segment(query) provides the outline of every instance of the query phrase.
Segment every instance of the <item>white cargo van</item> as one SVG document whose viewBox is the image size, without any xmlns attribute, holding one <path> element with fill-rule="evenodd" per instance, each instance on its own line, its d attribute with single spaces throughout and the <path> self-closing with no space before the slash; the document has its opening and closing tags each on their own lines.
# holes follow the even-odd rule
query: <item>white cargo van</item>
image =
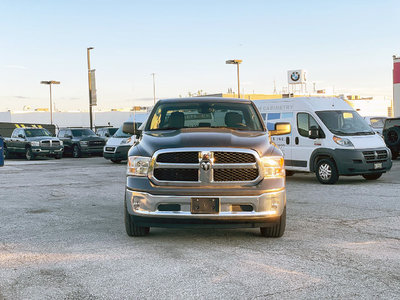
<svg viewBox="0 0 400 300">
<path fill-rule="evenodd" d="M 325 184 L 333 184 L 337 182 L 340 175 L 350 176 L 355 175 L 361 175 L 368 180 L 378 179 L 384 173 L 391 169 L 392 164 L 390 151 L 386 146 L 382 137 L 375 133 L 360 115 L 346 102 L 339 98 L 303 97 L 305 98 L 289 98 L 269 100 L 258 100 L 254 102 L 260 111 L 270 133 L 272 141 L 279 146 L 284 153 L 285 163 L 287 174 L 291 175 L 296 172 L 315 172 L 318 181 Z"/>
</svg>

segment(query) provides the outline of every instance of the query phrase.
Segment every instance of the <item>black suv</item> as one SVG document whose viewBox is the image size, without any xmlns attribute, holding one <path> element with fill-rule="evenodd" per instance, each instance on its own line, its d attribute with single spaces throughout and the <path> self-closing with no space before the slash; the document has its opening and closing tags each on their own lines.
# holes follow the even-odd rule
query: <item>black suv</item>
<svg viewBox="0 0 400 300">
<path fill-rule="evenodd" d="M 104 139 L 96 135 L 92 130 L 84 128 L 60 128 L 58 134 L 58 138 L 63 141 L 64 145 L 64 153 L 72 153 L 73 158 L 78 158 L 85 154 L 94 155 L 92 154 L 102 155 L 104 146 L 106 142 Z"/>
<path fill-rule="evenodd" d="M 390 149 L 392 153 L 392 158 L 393 160 L 397 158 L 399 154 L 400 150 L 400 118 L 389 118 L 385 120 L 383 131 L 383 133 L 384 139 L 386 144 Z"/>
</svg>

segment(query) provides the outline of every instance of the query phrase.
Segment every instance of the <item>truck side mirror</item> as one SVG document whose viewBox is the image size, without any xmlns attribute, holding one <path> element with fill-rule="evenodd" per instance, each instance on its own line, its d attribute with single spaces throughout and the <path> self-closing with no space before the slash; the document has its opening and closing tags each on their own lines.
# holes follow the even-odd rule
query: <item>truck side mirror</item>
<svg viewBox="0 0 400 300">
<path fill-rule="evenodd" d="M 130 122 L 127 122 L 123 123 L 123 129 L 122 127 L 123 132 L 133 135 L 135 134 L 135 132 L 134 123 Z"/>
<path fill-rule="evenodd" d="M 110 137 L 110 135 L 107 131 L 105 134 L 105 137 Z"/>
<path fill-rule="evenodd" d="M 22 134 L 18 134 L 18 137 L 20 138 L 24 138 L 26 137 Z"/>
<path fill-rule="evenodd" d="M 275 124 L 275 128 L 274 130 L 270 130 L 269 133 L 271 136 L 280 135 L 289 134 L 291 131 L 291 124 L 289 123 L 277 123 Z"/>
<path fill-rule="evenodd" d="M 72 139 L 72 136 L 70 135 L 66 135 L 63 137 L 70 139 Z"/>
<path fill-rule="evenodd" d="M 319 129 L 315 126 L 311 126 L 309 130 L 309 138 L 312 139 L 316 139 L 320 137 Z"/>
</svg>

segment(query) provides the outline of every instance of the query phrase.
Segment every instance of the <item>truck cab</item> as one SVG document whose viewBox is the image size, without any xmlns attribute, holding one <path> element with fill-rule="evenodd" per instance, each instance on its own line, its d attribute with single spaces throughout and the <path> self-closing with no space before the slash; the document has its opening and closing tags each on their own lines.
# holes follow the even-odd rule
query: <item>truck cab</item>
<svg viewBox="0 0 400 300">
<path fill-rule="evenodd" d="M 203 98 L 190 98 L 169 99 L 157 101 L 144 126 L 141 141 L 130 149 L 128 156 L 124 211 L 126 232 L 130 236 L 142 236 L 148 234 L 151 227 L 259 227 L 262 237 L 279 237 L 284 234 L 286 222 L 286 202 L 285 173 L 282 152 L 270 142 L 265 126 L 255 105 L 250 100 L 201 97 Z M 123 131 L 133 134 L 132 126 L 126 126 Z"/>
</svg>

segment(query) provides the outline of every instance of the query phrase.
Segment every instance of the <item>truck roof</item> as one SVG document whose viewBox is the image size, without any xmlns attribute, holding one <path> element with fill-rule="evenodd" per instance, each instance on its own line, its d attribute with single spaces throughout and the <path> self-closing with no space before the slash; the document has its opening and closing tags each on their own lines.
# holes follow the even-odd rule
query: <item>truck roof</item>
<svg viewBox="0 0 400 300">
<path fill-rule="evenodd" d="M 197 102 L 195 103 L 204 102 L 222 102 L 251 103 L 252 101 L 246 99 L 232 98 L 212 97 L 188 97 L 184 98 L 178 98 L 162 99 L 158 101 L 161 103 L 167 103 L 172 102 L 170 103 L 177 102 Z"/>
</svg>

